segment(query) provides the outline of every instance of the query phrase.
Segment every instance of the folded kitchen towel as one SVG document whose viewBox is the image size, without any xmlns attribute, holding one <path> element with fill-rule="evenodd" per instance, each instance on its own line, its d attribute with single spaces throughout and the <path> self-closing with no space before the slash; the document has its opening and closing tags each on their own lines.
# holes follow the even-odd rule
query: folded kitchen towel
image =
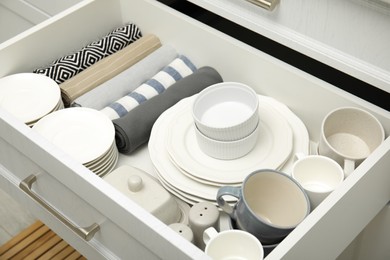
<svg viewBox="0 0 390 260">
<path fill-rule="evenodd" d="M 118 149 L 121 153 L 129 154 L 136 150 L 140 146 L 148 142 L 153 124 L 164 111 L 174 105 L 183 98 L 191 96 L 198 93 L 205 88 L 214 84 L 222 82 L 222 77 L 214 68 L 207 66 L 200 68 L 192 74 L 178 81 L 161 94 L 157 95 L 146 102 L 143 103 L 133 109 L 123 117 L 118 119 L 113 120 L 115 131 L 115 138 Z"/>
<path fill-rule="evenodd" d="M 171 62 L 178 56 L 176 49 L 169 45 L 163 45 L 140 61 L 117 75 L 79 97 L 73 102 L 72 106 L 79 106 L 92 108 L 98 110 L 100 110 L 132 91 L 154 75 Z"/>
<path fill-rule="evenodd" d="M 54 61 L 47 67 L 36 69 L 32 72 L 36 73 L 43 74 L 51 78 L 59 84 L 60 84 L 74 76 L 98 61 L 122 49 L 142 37 L 142 33 L 137 25 L 131 23 L 121 27 L 117 28 L 105 36 L 91 43 L 79 50 L 71 54 L 62 57 Z"/>
<path fill-rule="evenodd" d="M 140 38 L 135 42 L 129 45 L 113 54 L 102 59 L 79 73 L 71 78 L 60 84 L 62 98 L 66 107 L 69 107 L 72 102 L 78 97 L 93 89 L 99 85 L 123 71 L 138 62 L 158 48 L 161 47 L 161 43 L 158 37 L 152 34 L 150 34 Z"/>
<path fill-rule="evenodd" d="M 192 63 L 186 56 L 181 55 L 174 60 L 167 66 L 160 71 L 150 79 L 145 82 L 138 87 L 133 91 L 101 110 L 101 112 L 105 114 L 112 120 L 125 116 L 129 111 L 133 109 L 140 104 L 157 95 L 161 94 L 173 84 L 183 78 L 191 74 L 196 71 L 196 67 Z"/>
</svg>

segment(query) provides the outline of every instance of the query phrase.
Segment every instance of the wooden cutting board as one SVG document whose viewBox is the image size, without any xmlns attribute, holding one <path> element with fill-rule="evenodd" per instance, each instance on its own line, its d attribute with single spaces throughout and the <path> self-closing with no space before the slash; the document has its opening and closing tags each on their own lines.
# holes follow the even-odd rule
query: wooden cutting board
<svg viewBox="0 0 390 260">
<path fill-rule="evenodd" d="M 87 259 L 79 253 L 58 236 L 45 225 L 41 222 L 37 221 L 0 247 L 0 259 L 10 259 L 14 260 L 21 259 L 37 259 L 42 260 L 51 259 L 82 260 Z"/>
</svg>

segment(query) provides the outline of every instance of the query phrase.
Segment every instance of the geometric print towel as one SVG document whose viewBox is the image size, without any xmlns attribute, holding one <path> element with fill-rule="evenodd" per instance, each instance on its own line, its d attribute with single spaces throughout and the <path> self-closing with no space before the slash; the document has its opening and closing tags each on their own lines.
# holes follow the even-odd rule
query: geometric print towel
<svg viewBox="0 0 390 260">
<path fill-rule="evenodd" d="M 100 111 L 106 115 L 112 120 L 117 119 L 124 116 L 131 110 L 140 104 L 157 95 L 160 94 L 176 82 L 185 77 L 191 74 L 197 70 L 194 64 L 184 55 L 180 55 L 179 57 L 174 60 L 150 79 L 125 96 L 114 102 L 101 110 Z"/>
<path fill-rule="evenodd" d="M 143 36 L 139 28 L 134 24 L 127 24 L 127 25 L 117 28 L 102 38 L 91 43 L 76 52 L 60 58 L 54 61 L 48 66 L 44 68 L 35 69 L 33 73 L 43 74 L 51 78 L 56 82 L 60 84 L 74 76 L 98 61 L 122 49 Z"/>
</svg>

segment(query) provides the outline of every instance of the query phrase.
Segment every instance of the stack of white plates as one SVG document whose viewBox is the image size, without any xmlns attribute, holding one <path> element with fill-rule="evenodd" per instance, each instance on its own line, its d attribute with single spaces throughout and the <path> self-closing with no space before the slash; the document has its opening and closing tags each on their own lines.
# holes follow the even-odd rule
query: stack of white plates
<svg viewBox="0 0 390 260">
<path fill-rule="evenodd" d="M 39 120 L 32 128 L 58 147 L 88 168 L 93 172 L 101 177 L 110 172 L 114 169 L 118 160 L 119 153 L 115 143 L 115 130 L 112 121 L 108 119 L 105 115 L 98 111 L 93 109 L 80 107 L 73 107 L 53 112 Z"/>
<path fill-rule="evenodd" d="M 203 153 L 197 144 L 191 111 L 196 95 L 191 97 L 184 99 L 163 113 L 154 124 L 148 146 L 151 159 L 161 183 L 173 194 L 190 204 L 194 204 L 203 201 L 208 201 L 216 203 L 216 195 L 219 188 L 226 185 L 233 186 L 239 186 L 248 174 L 259 169 L 276 169 L 289 173 L 291 167 L 294 160 L 293 155 L 298 152 L 309 154 L 309 138 L 307 130 L 302 121 L 286 106 L 272 98 L 259 95 L 259 104 L 260 128 L 258 141 L 254 149 L 248 154 L 240 158 L 232 160 L 221 160 L 210 157 Z"/>
<path fill-rule="evenodd" d="M 31 127 L 42 117 L 54 111 L 64 108 L 64 106 L 61 98 L 60 87 L 55 81 L 48 77 L 40 74 L 30 73 L 19 73 L 0 78 L 0 107 L 1 107 Z"/>
</svg>

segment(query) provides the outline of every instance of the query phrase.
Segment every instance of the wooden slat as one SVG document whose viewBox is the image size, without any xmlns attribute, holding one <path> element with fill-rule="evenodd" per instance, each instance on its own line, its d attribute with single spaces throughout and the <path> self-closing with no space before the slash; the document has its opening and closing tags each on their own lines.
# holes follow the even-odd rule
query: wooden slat
<svg viewBox="0 0 390 260">
<path fill-rule="evenodd" d="M 75 250 L 76 249 L 74 249 L 70 246 L 69 245 L 64 248 L 64 249 L 54 256 L 55 259 L 67 259 L 68 256 L 72 254 Z"/>
<path fill-rule="evenodd" d="M 26 259 L 26 260 L 30 259 L 34 259 L 35 258 L 27 257 L 31 252 L 33 252 L 52 237 L 55 236 L 55 233 L 50 230 L 35 240 L 30 244 L 22 250 L 17 253 L 14 257 L 16 259 Z"/>
<path fill-rule="evenodd" d="M 32 259 L 36 259 L 43 255 L 43 254 L 49 250 L 54 246 L 59 243 L 62 239 L 58 236 L 53 233 L 55 235 L 51 237 L 44 243 L 29 254 L 28 253 L 27 258 Z"/>
<path fill-rule="evenodd" d="M 0 259 L 15 260 L 22 259 L 26 260 L 35 259 L 46 260 L 50 259 L 81 260 L 85 260 L 87 259 L 69 245 L 46 226 L 41 221 L 37 221 L 19 234 L 0 247 Z"/>
<path fill-rule="evenodd" d="M 5 259 L 10 259 L 12 258 L 35 241 L 37 239 L 44 235 L 45 233 L 49 232 L 49 228 L 47 226 L 43 225 L 32 233 L 16 244 L 3 254 L 0 256 Z"/>
<path fill-rule="evenodd" d="M 1 256 L 6 252 L 19 243 L 20 243 L 20 241 L 24 239 L 31 234 L 44 225 L 42 222 L 38 221 L 35 222 L 35 223 L 31 225 L 27 228 L 14 237 L 6 243 L 0 247 L 0 256 Z"/>
<path fill-rule="evenodd" d="M 63 241 L 61 241 L 40 257 L 39 256 L 38 260 L 47 260 L 51 259 L 68 245 L 65 241 L 61 240 Z"/>
<path fill-rule="evenodd" d="M 78 251 L 75 250 L 75 251 L 66 258 L 66 260 L 76 260 L 80 259 L 81 255 Z"/>
</svg>

